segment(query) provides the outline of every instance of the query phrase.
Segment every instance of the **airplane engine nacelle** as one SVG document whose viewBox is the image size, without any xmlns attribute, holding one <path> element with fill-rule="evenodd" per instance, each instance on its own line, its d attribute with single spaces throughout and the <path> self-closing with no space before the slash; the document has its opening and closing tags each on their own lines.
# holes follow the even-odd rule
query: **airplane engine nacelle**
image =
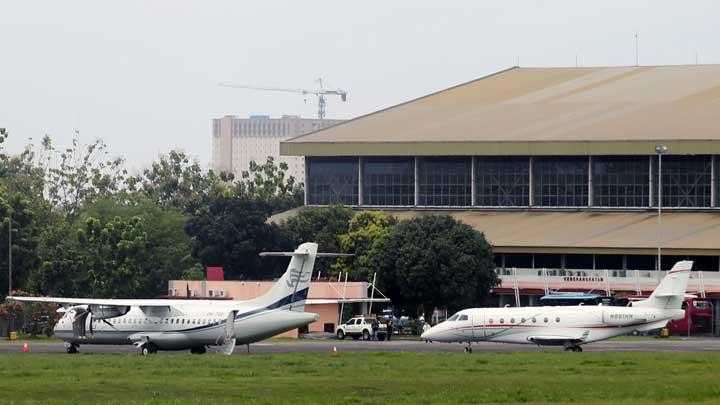
<svg viewBox="0 0 720 405">
<path fill-rule="evenodd" d="M 116 306 L 94 305 L 90 305 L 89 310 L 92 314 L 93 319 L 108 319 L 117 317 L 125 315 L 131 308 L 128 306 Z"/>
<path fill-rule="evenodd" d="M 603 311 L 603 323 L 607 325 L 618 326 L 625 326 L 635 324 L 641 320 L 634 314 L 620 311 L 615 311 L 611 309 L 607 310 Z"/>
</svg>

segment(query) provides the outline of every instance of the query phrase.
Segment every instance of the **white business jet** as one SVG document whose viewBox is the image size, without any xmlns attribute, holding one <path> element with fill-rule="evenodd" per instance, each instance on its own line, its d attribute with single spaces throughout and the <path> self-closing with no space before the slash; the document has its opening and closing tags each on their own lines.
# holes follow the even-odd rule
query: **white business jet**
<svg viewBox="0 0 720 405">
<path fill-rule="evenodd" d="M 9 296 L 10 301 L 56 303 L 64 306 L 57 311 L 65 313 L 54 328 L 55 336 L 65 341 L 68 353 L 77 353 L 80 344 L 134 344 L 144 356 L 162 350 L 188 350 L 196 354 L 205 353 L 208 347 L 217 346 L 221 352 L 231 355 L 236 344 L 250 344 L 292 329 L 304 326 L 319 319 L 319 314 L 303 312 L 307 297 L 315 259 L 319 257 L 347 256 L 341 254 L 317 253 L 317 243 L 303 243 L 293 252 L 265 252 L 260 256 L 290 256 L 291 260 L 286 271 L 267 293 L 255 299 L 244 301 L 169 299 L 103 299 L 81 298 L 20 297 Z"/>
<path fill-rule="evenodd" d="M 670 270 L 648 299 L 632 302 L 625 307 L 607 306 L 552 306 L 513 308 L 480 308 L 466 309 L 459 312 L 422 334 L 422 338 L 428 341 L 453 342 L 467 343 L 465 352 L 472 352 L 471 343 L 485 341 L 552 346 L 565 346 L 564 350 L 582 352 L 582 345 L 637 331 L 641 332 L 654 330 L 664 327 L 671 320 L 684 318 L 684 312 L 681 308 L 693 262 L 689 261 L 680 261 Z"/>
</svg>

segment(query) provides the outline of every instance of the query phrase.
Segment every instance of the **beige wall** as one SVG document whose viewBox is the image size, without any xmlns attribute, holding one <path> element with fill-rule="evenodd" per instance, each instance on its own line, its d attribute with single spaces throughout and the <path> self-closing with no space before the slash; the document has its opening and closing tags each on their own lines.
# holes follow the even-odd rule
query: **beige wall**
<svg viewBox="0 0 720 405">
<path fill-rule="evenodd" d="M 300 156 L 280 156 L 280 142 L 287 139 L 333 125 L 343 121 L 339 120 L 329 120 L 307 119 L 287 115 L 280 118 L 271 118 L 263 116 L 247 118 L 240 118 L 233 116 L 227 116 L 213 120 L 212 148 L 211 169 L 218 171 L 232 172 L 238 179 L 244 170 L 248 172 L 251 160 L 260 163 L 265 162 L 268 156 L 272 156 L 276 162 L 285 162 L 288 166 L 287 176 L 293 176 L 297 182 L 304 182 L 304 158 Z"/>
</svg>

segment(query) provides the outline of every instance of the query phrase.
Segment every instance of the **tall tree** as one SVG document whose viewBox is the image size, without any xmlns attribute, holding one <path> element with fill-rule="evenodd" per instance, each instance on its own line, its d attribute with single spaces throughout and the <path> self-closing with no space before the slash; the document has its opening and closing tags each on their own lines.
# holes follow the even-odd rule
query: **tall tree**
<svg viewBox="0 0 720 405">
<path fill-rule="evenodd" d="M 392 299 L 393 303 L 409 311 L 421 311 L 436 308 L 446 308 L 453 310 L 479 304 L 489 295 L 490 289 L 496 286 L 499 280 L 495 272 L 492 251 L 483 234 L 449 216 L 428 215 L 422 217 L 401 221 L 386 234 L 374 242 L 369 255 L 372 259 L 373 266 L 378 272 L 378 284 L 382 291 Z"/>
<path fill-rule="evenodd" d="M 249 171 L 229 186 L 227 182 L 218 184 L 214 191 L 203 193 L 197 201 L 196 208 L 185 229 L 192 238 L 193 255 L 205 265 L 219 265 L 223 267 L 230 278 L 245 279 L 264 279 L 271 278 L 281 273 L 287 262 L 273 258 L 259 259 L 258 253 L 268 250 L 288 249 L 293 247 L 286 234 L 277 231 L 277 226 L 267 222 L 270 215 L 302 204 L 302 189 L 291 177 L 285 178 L 286 163 L 277 164 L 271 157 L 263 165 L 252 163 Z"/>
<path fill-rule="evenodd" d="M 44 181 L 44 173 L 35 164 L 35 155 L 32 148 L 28 147 L 21 153 L 17 155 L 10 155 L 3 153 L 2 145 L 9 135 L 6 130 L 0 128 L 0 270 L 0 296 L 4 296 L 7 291 L 8 279 L 9 241 L 12 237 L 12 269 L 13 289 L 19 289 L 26 288 L 26 282 L 31 271 L 38 266 L 39 260 L 37 253 L 37 248 L 41 235 L 46 225 L 53 215 L 43 193 Z"/>
<path fill-rule="evenodd" d="M 54 146 L 50 137 L 46 135 L 41 142 L 43 157 L 37 162 L 45 168 L 45 190 L 50 203 L 72 220 L 78 215 L 83 206 L 101 198 L 109 197 L 123 188 L 127 171 L 124 166 L 124 160 L 119 157 L 111 158 L 107 146 L 102 140 L 98 139 L 87 145 L 82 145 L 79 140 L 79 132 L 75 134 L 71 146 L 59 150 Z"/>
<path fill-rule="evenodd" d="M 205 265 L 218 265 L 223 267 L 228 278 L 243 279 L 272 278 L 276 273 L 276 268 L 270 264 L 274 261 L 259 261 L 258 252 L 277 249 L 277 245 L 285 245 L 278 239 L 279 235 L 274 225 L 267 222 L 268 216 L 267 208 L 263 203 L 241 196 L 229 194 L 209 198 L 198 211 L 197 215 L 191 218 L 185 227 L 186 231 L 192 238 L 193 255 Z"/>
<path fill-rule="evenodd" d="M 266 205 L 270 214 L 281 212 L 291 208 L 297 207 L 303 204 L 303 187 L 302 183 L 297 183 L 295 178 L 291 176 L 285 177 L 289 166 L 284 162 L 276 163 L 273 157 L 268 156 L 266 161 L 261 165 L 251 160 L 249 171 L 244 171 L 240 179 L 236 184 L 236 188 L 239 195 L 243 195 L 253 199 Z"/>
<path fill-rule="evenodd" d="M 46 230 L 39 251 L 43 261 L 41 266 L 33 275 L 33 288 L 46 294 L 71 295 L 92 295 L 123 297 L 151 297 L 166 293 L 167 280 L 180 278 L 185 271 L 198 265 L 191 256 L 190 237 L 184 233 L 185 216 L 177 210 L 159 207 L 144 198 L 129 199 L 125 198 L 101 199 L 84 210 L 72 225 L 60 220 Z"/>
<path fill-rule="evenodd" d="M 348 232 L 349 223 L 353 216 L 352 209 L 341 206 L 313 208 L 302 209 L 294 216 L 288 219 L 281 227 L 283 235 L 296 246 L 304 242 L 316 242 L 319 246 L 319 251 L 326 252 L 341 252 L 341 244 L 339 236 Z M 325 274 L 330 273 L 332 262 L 328 260 L 322 260 L 315 263 L 315 269 Z"/>
<path fill-rule="evenodd" d="M 233 181 L 233 176 L 222 173 L 219 177 L 213 171 L 204 171 L 197 161 L 194 161 L 183 152 L 174 150 L 162 156 L 140 175 L 130 177 L 128 181 L 129 189 L 141 192 L 152 201 L 161 206 L 175 208 L 189 214 L 194 215 L 206 198 L 214 193 L 221 193 L 225 187 L 221 181 Z"/>
<path fill-rule="evenodd" d="M 333 272 L 342 271 L 347 271 L 352 280 L 372 281 L 372 276 L 375 271 L 373 267 L 372 258 L 370 255 L 370 250 L 374 241 L 387 234 L 394 225 L 397 224 L 397 219 L 388 213 L 382 212 L 363 211 L 355 214 L 350 221 L 347 233 L 339 235 L 339 239 L 341 251 L 345 253 L 351 253 L 356 255 L 352 257 L 339 259 L 332 267 Z"/>
</svg>

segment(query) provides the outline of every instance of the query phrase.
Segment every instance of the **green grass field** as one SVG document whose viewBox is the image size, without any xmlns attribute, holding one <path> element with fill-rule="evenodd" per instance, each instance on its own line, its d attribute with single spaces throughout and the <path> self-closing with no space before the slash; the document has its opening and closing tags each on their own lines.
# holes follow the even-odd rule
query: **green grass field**
<svg viewBox="0 0 720 405">
<path fill-rule="evenodd" d="M 459 353 L 341 353 L 336 356 L 326 353 L 317 354 L 243 355 L 228 356 L 214 355 L 162 354 L 146 358 L 124 354 L 43 355 L 39 354 L 13 354 L 0 356 L 0 402 L 19 403 L 261 403 L 352 404 L 534 402 L 617 403 L 695 402 L 720 403 L 720 353 L 484 353 L 477 351 L 471 355 Z"/>
</svg>

